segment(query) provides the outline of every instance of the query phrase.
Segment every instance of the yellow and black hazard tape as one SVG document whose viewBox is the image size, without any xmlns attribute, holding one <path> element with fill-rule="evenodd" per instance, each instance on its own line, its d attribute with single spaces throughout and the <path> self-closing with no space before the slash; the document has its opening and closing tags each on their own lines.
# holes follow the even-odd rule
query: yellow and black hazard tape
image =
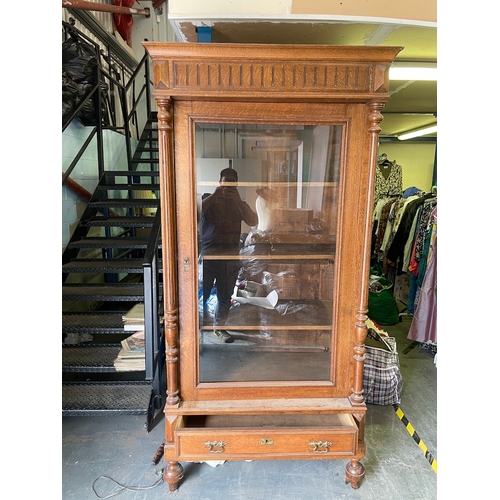
<svg viewBox="0 0 500 500">
<path fill-rule="evenodd" d="M 430 464 L 433 470 L 437 473 L 437 461 L 432 455 L 427 448 L 425 444 L 418 435 L 417 433 L 400 408 L 398 404 L 394 404 L 393 406 L 399 419 L 403 422 L 407 430 L 414 440 L 424 453 L 426 458 Z"/>
</svg>

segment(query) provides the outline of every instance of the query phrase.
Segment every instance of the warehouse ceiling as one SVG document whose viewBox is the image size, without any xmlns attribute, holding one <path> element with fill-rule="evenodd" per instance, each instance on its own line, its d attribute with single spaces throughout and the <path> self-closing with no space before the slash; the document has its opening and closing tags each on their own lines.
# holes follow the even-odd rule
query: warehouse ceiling
<svg viewBox="0 0 500 500">
<path fill-rule="evenodd" d="M 213 43 L 291 43 L 341 45 L 384 46 L 398 46 L 403 48 L 395 60 L 399 62 L 437 62 L 437 30 L 433 27 L 410 26 L 392 23 L 320 22 L 225 20 L 221 21 L 199 20 L 176 20 L 172 22 L 179 41 L 198 42 L 197 26 L 210 26 Z M 398 81 L 390 81 L 390 98 L 383 111 L 384 118 L 381 124 L 381 139 L 395 137 L 401 133 L 437 123 L 437 81 Z M 425 137 L 429 138 L 437 136 L 433 134 Z"/>
</svg>

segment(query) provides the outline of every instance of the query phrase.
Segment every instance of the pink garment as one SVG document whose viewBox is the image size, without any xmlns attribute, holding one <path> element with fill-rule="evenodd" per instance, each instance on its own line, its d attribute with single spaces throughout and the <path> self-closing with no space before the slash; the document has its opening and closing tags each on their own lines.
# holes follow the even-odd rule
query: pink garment
<svg viewBox="0 0 500 500">
<path fill-rule="evenodd" d="M 437 342 L 437 233 L 431 246 L 427 267 L 420 291 L 420 295 L 418 303 L 407 338 L 422 343 Z"/>
</svg>

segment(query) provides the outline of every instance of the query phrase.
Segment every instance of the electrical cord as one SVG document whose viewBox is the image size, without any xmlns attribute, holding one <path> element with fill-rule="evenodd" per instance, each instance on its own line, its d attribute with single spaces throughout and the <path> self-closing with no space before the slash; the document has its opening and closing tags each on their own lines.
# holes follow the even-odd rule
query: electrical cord
<svg viewBox="0 0 500 500">
<path fill-rule="evenodd" d="M 113 497 L 125 491 L 143 491 L 152 489 L 158 486 L 164 482 L 163 475 L 163 470 L 155 470 L 155 474 L 160 475 L 160 477 L 156 482 L 149 486 L 142 487 L 134 486 L 127 486 L 120 483 L 114 479 L 108 476 L 104 475 L 100 476 L 93 481 L 92 488 L 96 496 L 101 499 L 105 499 Z M 101 479 L 107 479 L 111 481 L 121 488 L 119 490 L 104 496 L 99 495 L 95 488 L 96 483 Z"/>
</svg>

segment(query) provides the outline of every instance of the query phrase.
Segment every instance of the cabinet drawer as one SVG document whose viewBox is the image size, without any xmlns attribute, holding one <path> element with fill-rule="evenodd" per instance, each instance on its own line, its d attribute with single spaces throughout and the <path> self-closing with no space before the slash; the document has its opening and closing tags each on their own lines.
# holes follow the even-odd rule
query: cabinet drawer
<svg viewBox="0 0 500 500">
<path fill-rule="evenodd" d="M 187 417 L 176 431 L 179 460 L 211 460 L 265 458 L 271 459 L 286 458 L 329 458 L 354 456 L 357 452 L 358 429 L 353 417 L 347 413 L 337 415 L 227 415 Z"/>
</svg>

